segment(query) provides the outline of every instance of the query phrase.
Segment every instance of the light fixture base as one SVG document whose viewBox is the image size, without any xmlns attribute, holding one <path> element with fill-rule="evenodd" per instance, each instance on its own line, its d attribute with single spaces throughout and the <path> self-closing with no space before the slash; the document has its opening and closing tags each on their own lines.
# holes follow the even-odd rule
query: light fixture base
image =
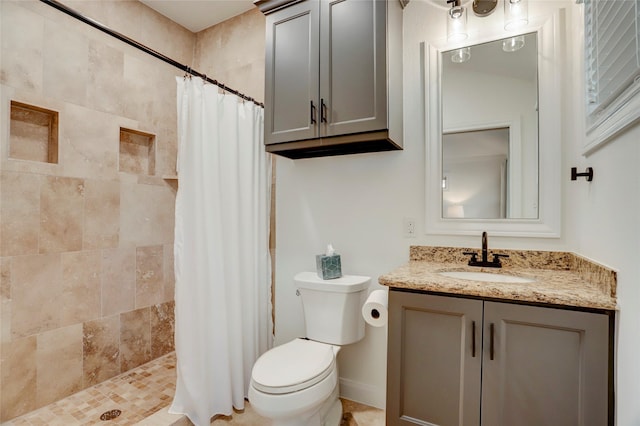
<svg viewBox="0 0 640 426">
<path fill-rule="evenodd" d="M 498 0 L 473 0 L 472 8 L 476 16 L 483 17 L 489 16 L 492 12 L 493 13 L 497 6 Z"/>
</svg>

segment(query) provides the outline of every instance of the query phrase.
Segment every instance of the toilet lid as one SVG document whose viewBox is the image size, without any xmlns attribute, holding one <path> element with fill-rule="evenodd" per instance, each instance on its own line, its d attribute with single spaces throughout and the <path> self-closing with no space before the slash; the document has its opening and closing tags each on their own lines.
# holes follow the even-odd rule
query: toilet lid
<svg viewBox="0 0 640 426">
<path fill-rule="evenodd" d="M 266 393 L 279 394 L 293 392 L 310 387 L 328 376 L 333 370 L 335 366 L 335 357 L 332 345 L 303 339 L 295 339 L 290 342 L 274 348 L 263 354 L 255 363 L 252 373 L 252 384 L 258 390 Z"/>
</svg>

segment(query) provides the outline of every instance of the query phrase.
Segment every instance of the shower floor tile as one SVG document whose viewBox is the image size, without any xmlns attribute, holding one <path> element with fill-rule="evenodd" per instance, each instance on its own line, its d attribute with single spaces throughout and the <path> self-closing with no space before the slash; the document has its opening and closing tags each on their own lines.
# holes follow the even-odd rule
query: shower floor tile
<svg viewBox="0 0 640 426">
<path fill-rule="evenodd" d="M 3 423 L 1 426 L 38 426 L 123 425 L 130 426 L 140 422 L 148 426 L 169 426 L 174 424 L 187 425 L 193 424 L 184 417 L 176 422 L 176 415 L 168 415 L 167 410 L 175 392 L 176 371 L 175 366 L 175 353 L 173 352 L 130 371 L 44 407 Z M 385 411 L 342 399 L 343 409 L 345 415 L 341 426 L 383 426 L 385 422 Z M 218 416 L 211 422 L 212 426 L 233 426 L 237 425 L 260 426 L 268 426 L 270 422 L 255 413 L 250 404 L 246 402 L 244 411 L 228 417 Z M 100 420 L 101 414 L 119 409 L 122 413 L 117 417 L 107 421 Z"/>
<path fill-rule="evenodd" d="M 3 423 L 2 426 L 36 426 L 45 425 L 50 426 L 57 425 L 61 426 L 82 425 L 133 425 L 169 405 L 174 395 L 176 375 L 175 366 L 175 352 L 166 355 L 111 379 L 72 395 L 64 399 Z M 104 413 L 112 410 L 121 410 L 121 415 L 108 421 L 101 421 L 100 416 Z"/>
</svg>

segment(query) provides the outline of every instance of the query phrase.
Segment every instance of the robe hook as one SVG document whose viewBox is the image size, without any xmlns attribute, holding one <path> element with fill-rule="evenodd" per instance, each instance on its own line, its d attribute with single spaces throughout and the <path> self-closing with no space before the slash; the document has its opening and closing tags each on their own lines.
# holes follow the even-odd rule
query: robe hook
<svg viewBox="0 0 640 426">
<path fill-rule="evenodd" d="M 593 180 L 593 175 L 594 175 L 592 167 L 587 167 L 585 172 L 582 173 L 578 173 L 576 167 L 572 167 L 571 170 L 571 180 L 573 181 L 577 180 L 578 177 L 585 177 L 588 182 L 589 180 L 589 182 Z"/>
</svg>

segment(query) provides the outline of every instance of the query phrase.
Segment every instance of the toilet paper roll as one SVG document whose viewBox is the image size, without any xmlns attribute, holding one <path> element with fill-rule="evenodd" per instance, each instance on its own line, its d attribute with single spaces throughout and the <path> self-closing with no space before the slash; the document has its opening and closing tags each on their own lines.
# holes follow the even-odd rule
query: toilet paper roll
<svg viewBox="0 0 640 426">
<path fill-rule="evenodd" d="M 387 324 L 388 318 L 388 295 L 387 290 L 373 290 L 362 307 L 362 313 L 366 322 L 372 326 L 377 327 L 381 327 Z"/>
</svg>

